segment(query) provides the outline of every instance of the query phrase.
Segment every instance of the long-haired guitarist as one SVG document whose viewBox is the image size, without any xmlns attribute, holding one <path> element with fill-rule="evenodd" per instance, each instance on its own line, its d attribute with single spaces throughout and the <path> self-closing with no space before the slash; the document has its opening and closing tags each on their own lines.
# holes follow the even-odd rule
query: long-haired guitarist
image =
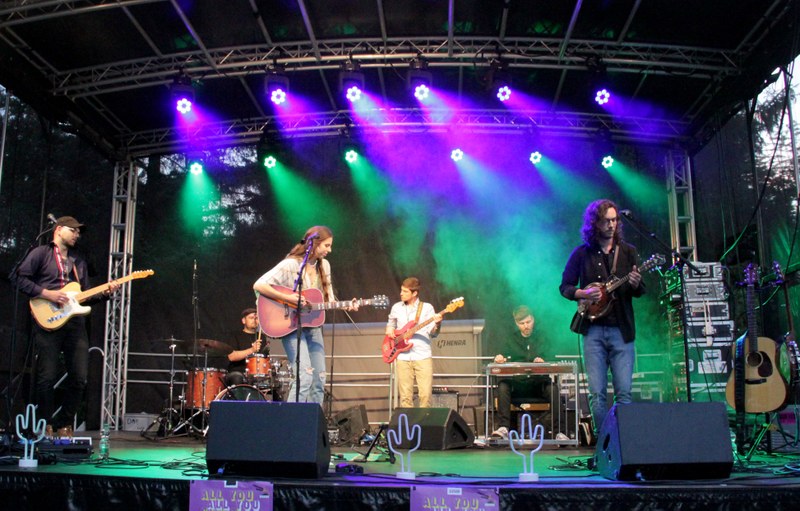
<svg viewBox="0 0 800 511">
<path fill-rule="evenodd" d="M 402 332 L 433 317 L 434 321 L 414 333 L 407 342 L 411 344 L 411 348 L 399 354 L 395 363 L 400 403 L 400 407 L 413 407 L 414 382 L 416 381 L 420 407 L 426 408 L 431 406 L 433 368 L 432 359 L 431 338 L 437 336 L 442 319 L 442 315 L 436 312 L 433 306 L 420 300 L 419 295 L 421 286 L 418 277 L 408 277 L 401 282 L 400 301 L 394 304 L 390 311 L 386 328 L 386 336 L 398 335 Z"/>
<path fill-rule="evenodd" d="M 38 408 L 37 415 L 47 420 L 47 434 L 52 437 L 54 430 L 58 436 L 72 437 L 72 422 L 82 400 L 87 382 L 89 347 L 84 315 L 76 315 L 58 329 L 48 330 L 33 322 L 33 336 L 38 356 L 37 363 L 35 391 Z M 52 242 L 33 249 L 21 263 L 16 274 L 10 275 L 20 291 L 32 298 L 41 298 L 53 303 L 55 308 L 65 306 L 70 303 L 70 296 L 63 290 L 68 284 L 78 282 L 82 290 L 89 288 L 88 270 L 86 261 L 73 250 L 81 234 L 83 224 L 71 216 L 63 216 L 55 220 Z M 62 352 L 67 372 L 64 399 L 60 413 L 54 417 L 55 400 L 53 387 L 59 376 L 59 360 Z M 88 299 L 85 303 L 89 305 L 108 298 L 120 286 L 112 281 L 104 292 Z"/>
<path fill-rule="evenodd" d="M 302 275 L 302 290 L 319 289 L 327 301 L 335 300 L 333 289 L 330 264 L 326 258 L 332 252 L 333 236 L 331 229 L 325 226 L 314 226 L 307 230 L 302 240 L 294 246 L 284 259 L 255 282 L 254 288 L 256 292 L 276 301 L 292 305 L 297 304 L 299 299 L 302 307 L 308 305 L 306 297 L 294 292 L 285 292 L 275 287 L 292 290 L 306 252 L 310 248 L 308 260 Z M 294 401 L 297 395 L 295 387 L 299 378 L 299 402 L 323 403 L 326 376 L 324 340 L 322 334 L 322 327 L 301 327 L 300 362 L 298 378 L 292 383 L 286 401 Z M 294 331 L 280 338 L 290 364 L 294 364 L 298 348 L 297 335 Z M 358 306 L 355 304 L 347 310 L 357 310 Z"/>
<path fill-rule="evenodd" d="M 637 268 L 638 256 L 635 248 L 624 241 L 619 209 L 613 201 L 602 199 L 590 203 L 584 212 L 582 231 L 583 244 L 574 249 L 568 260 L 562 276 L 560 292 L 567 299 L 591 303 L 607 302 L 607 306 L 592 319 L 576 317 L 572 328 L 583 336 L 583 349 L 589 389 L 589 400 L 595 431 L 599 431 L 607 413 L 607 388 L 609 367 L 612 373 L 615 403 L 630 403 L 635 351 L 634 347 L 635 329 L 632 298 L 642 296 L 646 291 Z M 615 278 L 627 277 L 627 281 L 616 289 L 607 297 L 604 284 Z"/>
</svg>

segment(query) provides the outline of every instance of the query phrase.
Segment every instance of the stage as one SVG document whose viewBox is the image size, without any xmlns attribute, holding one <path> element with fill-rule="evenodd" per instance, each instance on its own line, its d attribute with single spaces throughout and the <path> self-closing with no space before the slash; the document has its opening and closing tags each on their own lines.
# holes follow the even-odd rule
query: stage
<svg viewBox="0 0 800 511">
<path fill-rule="evenodd" d="M 473 492 L 477 489 L 504 509 L 711 509 L 795 509 L 800 498 L 800 454 L 797 447 L 779 443 L 782 436 L 773 434 L 773 453 L 756 452 L 749 461 L 735 458 L 730 478 L 713 480 L 622 482 L 604 478 L 587 466 L 595 448 L 547 446 L 535 454 L 534 470 L 539 476 L 539 482 L 519 483 L 523 460 L 506 446 L 487 447 L 479 439 L 474 447 L 441 451 L 418 451 L 413 454 L 411 470 L 416 473 L 416 480 L 399 480 L 400 462 L 390 463 L 384 450 L 374 448 L 366 462 L 354 462 L 366 452 L 369 445 L 333 446 L 329 471 L 323 478 L 301 479 L 227 477 L 228 486 L 263 487 L 262 481 L 271 483 L 274 509 L 301 510 L 360 509 L 411 510 L 412 493 L 432 488 L 460 488 Z M 110 460 L 60 460 L 28 470 L 19 469 L 16 458 L 4 457 L 0 472 L 0 500 L 3 509 L 161 510 L 224 509 L 215 502 L 189 501 L 192 487 L 210 479 L 206 466 L 206 439 L 198 437 L 148 439 L 135 432 L 112 432 Z M 336 466 L 343 463 L 351 470 L 364 469 L 362 474 L 336 473 Z M 471 509 L 498 509 L 489 505 L 479 507 L 474 499 Z M 96 450 L 99 433 L 89 432 Z M 265 506 L 249 505 L 241 509 L 269 509 Z"/>
</svg>

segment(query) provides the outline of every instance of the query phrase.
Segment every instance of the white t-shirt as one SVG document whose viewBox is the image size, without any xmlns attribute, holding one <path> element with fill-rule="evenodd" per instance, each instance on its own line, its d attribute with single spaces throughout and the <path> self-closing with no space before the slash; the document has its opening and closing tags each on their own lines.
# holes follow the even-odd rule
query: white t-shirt
<svg viewBox="0 0 800 511">
<path fill-rule="evenodd" d="M 410 350 L 403 352 L 398 355 L 397 359 L 409 361 L 426 359 L 432 357 L 432 353 L 430 335 L 431 331 L 436 327 L 436 322 L 433 321 L 415 333 L 408 341 L 413 346 Z M 419 300 L 415 300 L 410 306 L 401 301 L 394 304 L 391 309 L 388 320 L 387 325 L 393 329 L 400 329 L 416 318 Z M 423 302 L 418 324 L 422 323 L 436 314 L 435 310 L 431 304 Z"/>
</svg>

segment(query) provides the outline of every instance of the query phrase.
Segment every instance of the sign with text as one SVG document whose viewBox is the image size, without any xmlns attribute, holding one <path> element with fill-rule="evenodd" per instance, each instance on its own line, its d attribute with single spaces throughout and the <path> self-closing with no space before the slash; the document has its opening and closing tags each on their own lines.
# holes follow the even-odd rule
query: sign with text
<svg viewBox="0 0 800 511">
<path fill-rule="evenodd" d="M 499 501 L 499 489 L 495 487 L 471 487 L 425 486 L 413 486 L 411 493 L 411 509 L 433 511 L 496 511 L 500 510 Z"/>
<path fill-rule="evenodd" d="M 229 482 L 222 480 L 192 480 L 190 487 L 190 511 L 273 511 L 273 483 L 258 481 L 235 481 Z"/>
</svg>

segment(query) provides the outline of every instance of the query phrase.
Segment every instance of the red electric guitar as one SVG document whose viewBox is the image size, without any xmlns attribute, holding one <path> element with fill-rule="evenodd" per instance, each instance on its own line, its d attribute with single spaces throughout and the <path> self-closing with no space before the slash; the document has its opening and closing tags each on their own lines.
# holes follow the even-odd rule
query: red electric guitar
<svg viewBox="0 0 800 511">
<path fill-rule="evenodd" d="M 432 317 L 417 325 L 414 320 L 410 321 L 400 329 L 395 331 L 394 335 L 386 335 L 383 340 L 382 349 L 383 360 L 387 363 L 392 363 L 400 353 L 410 350 L 413 345 L 407 342 L 415 333 L 429 324 L 434 321 L 434 317 Z M 460 297 L 451 301 L 444 310 L 440 311 L 438 314 L 443 315 L 454 311 L 464 305 L 464 298 Z"/>
</svg>

